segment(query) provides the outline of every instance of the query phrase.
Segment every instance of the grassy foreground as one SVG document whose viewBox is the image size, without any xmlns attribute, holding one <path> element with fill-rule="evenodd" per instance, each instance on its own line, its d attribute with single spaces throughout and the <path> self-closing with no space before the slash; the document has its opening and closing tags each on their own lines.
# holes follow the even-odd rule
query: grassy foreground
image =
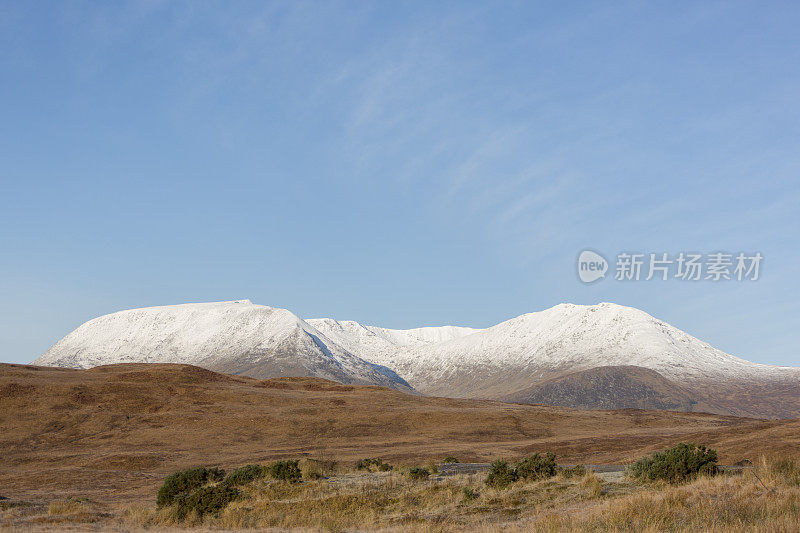
<svg viewBox="0 0 800 533">
<path fill-rule="evenodd" d="M 370 529 L 414 531 L 629 531 L 800 531 L 800 467 L 793 461 L 764 461 L 741 474 L 699 478 L 684 485 L 640 484 L 627 480 L 605 481 L 592 473 L 570 479 L 561 474 L 547 480 L 514 483 L 504 490 L 485 486 L 485 475 L 466 475 L 449 477 L 442 480 L 412 481 L 403 471 L 341 474 L 327 479 L 294 484 L 261 478 L 243 487 L 241 496 L 216 515 L 189 515 L 178 521 L 172 508 L 130 507 L 119 520 L 128 527 L 157 528 L 167 527 L 217 529 L 275 528 L 340 531 Z"/>
<path fill-rule="evenodd" d="M 239 485 L 240 495 L 220 511 L 199 516 L 195 511 L 181 516 L 175 505 L 157 507 L 154 502 L 110 509 L 86 499 L 55 501 L 40 505 L 0 501 L 0 529 L 51 530 L 215 530 L 258 529 L 320 531 L 384 530 L 393 531 L 709 531 L 800 532 L 800 462 L 764 459 L 742 473 L 698 478 L 685 484 L 643 483 L 624 478 L 604 479 L 592 473 L 582 474 L 563 472 L 542 481 L 516 481 L 503 489 L 487 487 L 485 474 L 412 480 L 406 467 L 389 471 L 356 471 L 328 473 L 324 479 L 310 479 L 305 470 L 302 482 L 295 483 L 264 477 Z"/>
</svg>

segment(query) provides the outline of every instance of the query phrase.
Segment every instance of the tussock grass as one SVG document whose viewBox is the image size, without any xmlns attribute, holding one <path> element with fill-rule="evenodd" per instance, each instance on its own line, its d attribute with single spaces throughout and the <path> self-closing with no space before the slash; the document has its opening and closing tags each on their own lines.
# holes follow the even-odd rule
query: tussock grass
<svg viewBox="0 0 800 533">
<path fill-rule="evenodd" d="M 741 474 L 699 478 L 687 484 L 676 486 L 666 485 L 640 487 L 634 493 L 606 500 L 573 513 L 551 512 L 530 521 L 523 527 L 519 523 L 517 530 L 530 529 L 545 531 L 697 531 L 723 532 L 734 531 L 775 532 L 780 531 L 793 532 L 800 531 L 800 488 L 795 480 L 797 462 L 791 460 L 762 458 L 756 467 Z"/>
<path fill-rule="evenodd" d="M 123 522 L 139 528 L 198 527 L 205 529 L 291 529 L 322 531 L 379 530 L 426 531 L 706 531 L 717 532 L 740 531 L 800 531 L 800 468 L 794 460 L 765 458 L 740 474 L 698 478 L 680 485 L 661 482 L 639 483 L 628 479 L 617 483 L 607 482 L 591 471 L 581 477 L 557 475 L 546 479 L 516 482 L 502 489 L 486 485 L 484 475 L 462 475 L 414 482 L 405 473 L 393 472 L 352 473 L 298 483 L 262 478 L 242 487 L 242 496 L 217 513 L 203 516 L 191 515 L 179 521 L 168 507 L 157 511 L 131 507 Z"/>
<path fill-rule="evenodd" d="M 72 514 L 82 514 L 87 511 L 87 507 L 84 502 L 77 500 L 56 500 L 58 501 L 53 501 L 48 504 L 48 515 L 52 516 L 56 516 Z"/>
</svg>

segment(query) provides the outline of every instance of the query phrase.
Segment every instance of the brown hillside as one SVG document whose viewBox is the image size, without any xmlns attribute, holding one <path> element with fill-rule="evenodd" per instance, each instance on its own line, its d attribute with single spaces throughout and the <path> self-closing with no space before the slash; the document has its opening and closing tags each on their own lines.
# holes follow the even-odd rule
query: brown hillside
<svg viewBox="0 0 800 533">
<path fill-rule="evenodd" d="M 502 398 L 503 401 L 561 406 L 567 406 L 579 409 L 624 409 L 629 408 L 705 412 L 714 412 L 713 406 L 700 404 L 689 391 L 670 381 L 654 370 L 635 366 L 606 366 L 567 374 L 543 380 L 528 388 Z"/>
<path fill-rule="evenodd" d="M 395 462 L 420 462 L 455 455 L 463 460 L 487 461 L 500 456 L 513 457 L 539 450 L 553 450 L 563 462 L 622 463 L 651 450 L 681 441 L 692 440 L 717 446 L 722 461 L 730 463 L 767 451 L 789 451 L 800 446 L 800 421 L 763 421 L 712 415 L 656 411 L 580 411 L 564 408 L 482 401 L 421 397 L 377 387 L 343 385 L 315 378 L 280 378 L 265 381 L 216 373 L 191 366 L 160 364 L 115 365 L 82 370 L 0 364 L 0 496 L 23 498 L 48 497 L 56 493 L 119 501 L 150 500 L 164 475 L 177 469 L 200 464 L 228 467 L 285 457 L 325 457 L 348 461 L 378 455 Z"/>
</svg>

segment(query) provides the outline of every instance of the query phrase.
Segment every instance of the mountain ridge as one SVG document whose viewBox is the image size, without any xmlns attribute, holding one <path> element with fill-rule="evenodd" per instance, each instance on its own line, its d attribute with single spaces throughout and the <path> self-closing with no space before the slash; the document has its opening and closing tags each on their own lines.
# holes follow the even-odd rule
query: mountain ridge
<svg viewBox="0 0 800 533">
<path fill-rule="evenodd" d="M 538 312 L 524 314 L 485 329 L 445 326 L 397 330 L 326 318 L 305 320 L 287 310 L 256 305 L 248 300 L 130 309 L 88 321 L 53 346 L 35 364 L 85 368 L 102 364 L 132 362 L 166 362 L 192 364 L 219 371 L 261 378 L 285 376 L 315 376 L 347 383 L 366 383 L 437 396 L 534 401 L 543 397 L 594 398 L 607 408 L 635 405 L 634 390 L 649 397 L 653 404 L 742 416 L 800 417 L 800 368 L 756 364 L 728 354 L 640 310 L 611 303 L 592 305 L 561 304 Z M 618 373 L 595 372 L 590 380 L 594 389 L 582 394 L 573 387 L 586 381 L 565 376 L 595 369 L 623 367 L 637 387 L 625 389 L 617 386 L 625 380 Z M 620 390 L 620 401 L 608 403 L 610 390 Z M 547 392 L 536 386 L 549 383 Z M 561 379 L 555 393 L 554 379 Z"/>
<path fill-rule="evenodd" d="M 139 362 L 192 364 L 217 371 L 259 378 L 287 376 L 315 376 L 346 383 L 370 384 L 411 391 L 411 387 L 389 369 L 354 356 L 334 343 L 291 311 L 253 304 L 248 299 L 222 302 L 183 304 L 126 310 L 95 318 L 85 323 L 59 341 L 33 363 L 38 365 L 89 368 L 101 365 Z"/>
</svg>

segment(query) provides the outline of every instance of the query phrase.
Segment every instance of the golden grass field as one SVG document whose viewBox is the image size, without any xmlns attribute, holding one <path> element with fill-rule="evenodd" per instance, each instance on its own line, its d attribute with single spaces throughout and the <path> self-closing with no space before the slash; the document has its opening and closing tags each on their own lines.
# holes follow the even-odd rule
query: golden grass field
<svg viewBox="0 0 800 533">
<path fill-rule="evenodd" d="M 110 512 L 95 502 L 83 500 L 55 500 L 45 508 L 33 505 L 5 508 L 2 515 L 3 526 L 24 529 L 87 529 L 123 531 L 188 530 L 412 531 L 417 532 L 446 531 L 512 532 L 531 531 L 711 531 L 794 532 L 800 530 L 800 469 L 795 462 L 788 471 L 786 463 L 762 459 L 755 467 L 741 474 L 702 478 L 683 485 L 638 484 L 626 479 L 607 481 L 592 473 L 572 479 L 559 475 L 548 480 L 527 483 L 519 482 L 504 490 L 486 487 L 483 474 L 453 476 L 443 480 L 411 481 L 402 471 L 385 473 L 338 473 L 329 479 L 291 483 L 260 479 L 245 487 L 242 497 L 215 515 L 198 516 L 194 513 L 179 521 L 170 507 L 159 509 L 152 502 L 122 505 Z"/>
<path fill-rule="evenodd" d="M 347 386 L 312 378 L 286 378 L 263 381 L 224 375 L 184 365 L 114 365 L 85 371 L 0 364 L 0 497 L 0 528 L 75 529 L 251 528 L 453 530 L 589 530 L 610 531 L 641 530 L 798 531 L 800 495 L 791 474 L 779 473 L 769 461 L 741 475 L 703 479 L 678 487 L 641 485 L 625 480 L 555 478 L 499 491 L 485 487 L 480 475 L 448 477 L 440 481 L 411 482 L 402 467 L 434 463 L 451 454 L 463 461 L 487 462 L 499 457 L 514 459 L 539 451 L 555 451 L 560 463 L 627 463 L 647 453 L 685 441 L 702 442 L 718 449 L 721 463 L 800 456 L 800 420 L 765 421 L 703 414 L 651 411 L 580 411 L 562 408 L 414 396 L 381 388 Z M 309 481 L 296 485 L 264 480 L 246 488 L 245 498 L 230 505 L 217 517 L 205 516 L 202 522 L 171 522 L 168 510 L 155 508 L 155 494 L 164 477 L 173 471 L 199 465 L 233 467 L 284 458 L 337 460 L 340 469 L 332 480 Z M 363 457 L 381 457 L 399 467 L 394 473 L 349 473 L 347 466 Z M 473 488 L 479 496 L 466 501 L 463 487 Z"/>
</svg>

